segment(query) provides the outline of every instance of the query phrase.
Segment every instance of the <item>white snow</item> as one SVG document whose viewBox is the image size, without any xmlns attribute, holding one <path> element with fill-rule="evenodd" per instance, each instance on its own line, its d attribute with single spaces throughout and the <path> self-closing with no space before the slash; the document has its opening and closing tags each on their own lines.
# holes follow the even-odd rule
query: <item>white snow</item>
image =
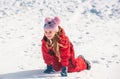
<svg viewBox="0 0 120 79">
<path fill-rule="evenodd" d="M 35 79 L 120 79 L 120 74 L 119 76 L 120 70 L 120 16 L 120 0 L 0 0 L 0 79 Z M 85 71 L 80 72 L 70 73 L 69 72 L 68 77 L 62 77 L 60 76 L 60 72 L 56 72 L 55 74 L 43 74 L 43 72 L 46 67 L 41 54 L 41 40 L 43 36 L 43 30 L 44 18 L 48 16 L 53 17 L 58 15 L 61 19 L 61 25 L 65 30 L 66 34 L 70 39 L 74 46 L 75 52 L 76 57 L 81 54 L 82 55 L 91 62 L 92 68 L 90 71 L 85 70 Z"/>
</svg>

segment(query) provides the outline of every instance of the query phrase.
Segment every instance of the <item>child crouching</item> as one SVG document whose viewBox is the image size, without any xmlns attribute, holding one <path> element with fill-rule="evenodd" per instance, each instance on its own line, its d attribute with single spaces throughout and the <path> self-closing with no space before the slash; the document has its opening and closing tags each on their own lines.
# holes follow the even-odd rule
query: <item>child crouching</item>
<svg viewBox="0 0 120 79">
<path fill-rule="evenodd" d="M 67 76 L 67 73 L 70 72 L 77 72 L 85 70 L 90 70 L 91 66 L 89 62 L 90 61 L 88 61 L 82 56 L 81 55 L 76 58 L 75 57 L 74 47 L 73 46 L 69 39 L 65 34 L 65 32 L 63 28 L 59 25 L 60 23 L 60 18 L 58 17 L 51 18 L 47 17 L 46 19 L 45 17 L 44 31 L 44 35 L 42 41 L 42 46 L 41 48 L 44 61 L 47 66 L 47 69 L 43 72 L 45 73 L 49 73 L 47 74 L 54 73 L 56 71 L 61 71 L 61 76 Z"/>
</svg>

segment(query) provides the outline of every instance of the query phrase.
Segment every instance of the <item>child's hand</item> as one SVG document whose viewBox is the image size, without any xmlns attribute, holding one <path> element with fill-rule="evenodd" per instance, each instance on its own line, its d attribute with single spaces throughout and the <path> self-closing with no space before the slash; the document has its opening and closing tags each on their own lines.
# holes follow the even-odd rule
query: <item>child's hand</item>
<svg viewBox="0 0 120 79">
<path fill-rule="evenodd" d="M 55 54 L 53 50 L 49 50 L 49 54 L 52 56 Z"/>
</svg>

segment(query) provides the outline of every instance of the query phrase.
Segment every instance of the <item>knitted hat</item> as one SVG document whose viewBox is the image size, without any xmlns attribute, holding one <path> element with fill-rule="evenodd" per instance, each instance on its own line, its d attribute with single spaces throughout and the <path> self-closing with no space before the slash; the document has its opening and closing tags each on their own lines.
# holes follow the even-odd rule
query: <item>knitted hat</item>
<svg viewBox="0 0 120 79">
<path fill-rule="evenodd" d="M 60 23 L 60 19 L 61 18 L 57 17 L 52 18 L 48 17 L 46 18 L 45 18 L 44 31 L 46 29 L 50 29 L 54 31 L 58 32 L 59 28 L 58 30 L 58 26 Z"/>
</svg>

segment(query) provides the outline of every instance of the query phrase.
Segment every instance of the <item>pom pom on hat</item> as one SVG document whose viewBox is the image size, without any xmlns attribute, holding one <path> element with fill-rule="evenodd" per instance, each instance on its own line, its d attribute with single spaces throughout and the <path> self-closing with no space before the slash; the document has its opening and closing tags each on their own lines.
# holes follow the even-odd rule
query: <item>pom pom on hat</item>
<svg viewBox="0 0 120 79">
<path fill-rule="evenodd" d="M 60 23 L 60 18 L 59 17 L 49 18 L 51 17 L 46 17 L 45 20 L 44 29 L 50 29 L 55 31 L 58 32 L 58 27 Z"/>
<path fill-rule="evenodd" d="M 53 22 L 59 25 L 60 23 L 60 18 L 58 17 L 54 17 L 53 21 L 55 21 Z"/>
<path fill-rule="evenodd" d="M 46 17 L 45 19 L 45 23 L 46 23 L 52 20 L 50 17 Z"/>
</svg>

